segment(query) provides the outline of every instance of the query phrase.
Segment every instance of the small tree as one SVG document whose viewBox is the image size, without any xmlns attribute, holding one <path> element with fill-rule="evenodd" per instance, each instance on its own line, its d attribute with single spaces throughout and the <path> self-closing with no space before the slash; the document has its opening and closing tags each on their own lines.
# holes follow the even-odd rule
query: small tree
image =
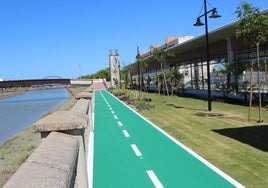
<svg viewBox="0 0 268 188">
<path fill-rule="evenodd" d="M 164 74 L 160 73 L 162 74 L 156 74 L 156 81 L 158 94 L 160 95 L 161 87 L 162 89 L 162 84 L 163 76 L 162 75 Z"/>
<path fill-rule="evenodd" d="M 237 79 L 239 76 L 243 75 L 244 71 L 248 70 L 250 69 L 250 65 L 242 62 L 232 62 L 231 64 L 224 62 L 222 62 L 222 67 L 218 72 L 218 73 L 226 76 L 227 77 L 226 81 L 227 82 L 222 85 L 221 85 L 219 89 L 220 89 L 224 92 L 223 94 L 225 99 L 225 93 L 226 91 L 226 96 L 228 99 L 228 91 L 235 92 L 238 90 L 238 84 L 236 80 L 235 83 L 230 83 L 230 77 L 233 76 Z M 246 89 L 244 87 L 245 91 L 246 93 Z"/>
<path fill-rule="evenodd" d="M 144 87 L 144 91 L 145 89 L 148 90 L 145 88 L 144 79 L 144 75 L 146 71 L 146 69 L 148 66 L 148 64 L 146 60 L 144 59 L 140 59 L 140 67 L 141 81 L 141 85 L 143 89 Z"/>
<path fill-rule="evenodd" d="M 236 35 L 238 38 L 242 38 L 244 42 L 245 43 L 251 46 L 256 46 L 257 50 L 257 60 L 258 76 L 258 80 L 259 106 L 259 119 L 258 123 L 263 121 L 261 115 L 261 97 L 260 88 L 259 67 L 259 47 L 260 43 L 266 42 L 268 35 L 268 15 L 266 14 L 260 14 L 260 12 L 258 8 L 252 6 L 252 5 L 245 2 L 242 2 L 239 7 L 238 7 L 236 12 L 237 14 L 237 18 L 239 18 L 239 22 L 236 26 Z M 252 85 L 252 83 L 250 83 L 250 88 Z M 251 100 L 250 103 L 251 104 Z M 251 109 L 251 105 L 250 106 Z"/>
<path fill-rule="evenodd" d="M 121 71 L 120 72 L 121 76 L 120 74 L 120 77 L 125 79 L 124 80 L 125 89 L 128 89 L 130 85 L 131 80 L 130 75 L 130 66 L 125 66 L 127 65 L 123 64 L 123 67 Z"/>
<path fill-rule="evenodd" d="M 143 79 L 141 78 L 143 78 L 143 74 L 145 69 L 148 65 L 145 59 L 139 58 L 137 58 L 138 72 L 138 87 L 140 92 L 142 90 L 142 86 L 145 84 L 142 84 Z"/>
<path fill-rule="evenodd" d="M 166 76 L 168 81 L 169 81 L 171 88 L 171 95 L 175 94 L 174 93 L 174 88 L 175 90 L 177 86 L 180 81 L 182 80 L 183 76 L 182 74 L 178 72 L 177 68 L 174 66 L 175 67 L 170 67 L 170 68 L 166 70 Z"/>
<path fill-rule="evenodd" d="M 166 61 L 168 57 L 172 57 L 175 55 L 171 53 L 166 50 L 166 48 L 154 48 L 152 53 L 155 60 L 159 63 L 160 63 L 161 71 L 163 74 L 164 83 L 166 92 L 167 92 L 167 96 L 169 96 L 169 93 L 167 83 L 166 77 L 163 65 Z"/>
</svg>

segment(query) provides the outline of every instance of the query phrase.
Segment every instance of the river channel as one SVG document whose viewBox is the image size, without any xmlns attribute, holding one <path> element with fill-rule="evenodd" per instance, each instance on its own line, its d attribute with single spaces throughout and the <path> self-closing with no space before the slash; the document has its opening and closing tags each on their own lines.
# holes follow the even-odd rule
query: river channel
<svg viewBox="0 0 268 188">
<path fill-rule="evenodd" d="M 13 136 L 26 128 L 30 126 L 37 120 L 41 118 L 52 110 L 58 107 L 70 97 L 66 89 L 64 88 L 55 88 L 53 89 L 49 89 L 30 91 L 24 93 L 20 95 L 2 99 L 0 99 L 0 145 L 1 145 Z"/>
</svg>

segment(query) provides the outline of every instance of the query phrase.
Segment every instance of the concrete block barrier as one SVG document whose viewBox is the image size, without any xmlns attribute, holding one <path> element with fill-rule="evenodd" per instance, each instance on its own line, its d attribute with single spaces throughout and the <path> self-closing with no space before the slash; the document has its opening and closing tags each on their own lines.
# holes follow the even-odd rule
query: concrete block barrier
<svg viewBox="0 0 268 188">
<path fill-rule="evenodd" d="M 68 130 L 83 129 L 87 127 L 88 120 L 88 116 L 86 114 L 76 113 L 75 113 L 71 111 L 58 111 L 44 117 L 37 121 L 33 124 L 33 131 L 36 132 L 42 132 L 61 131 Z"/>
<path fill-rule="evenodd" d="M 79 149 L 79 141 L 76 137 L 69 135 L 57 132 L 51 132 L 46 139 L 44 139 L 37 149 L 34 152 L 20 167 L 7 183 L 3 186 L 6 188 L 23 187 L 32 188 L 55 187 L 59 188 L 63 188 L 72 187 L 75 183 L 77 164 Z"/>
<path fill-rule="evenodd" d="M 94 92 L 94 88 L 92 84 L 91 86 L 85 89 L 84 92 L 88 92 L 93 93 Z"/>
<path fill-rule="evenodd" d="M 89 100 L 85 99 L 81 98 L 83 99 L 79 99 L 76 103 L 71 109 L 70 111 L 78 113 L 87 114 L 88 112 L 89 104 Z"/>
<path fill-rule="evenodd" d="M 79 93 L 74 97 L 77 99 L 83 99 L 81 98 L 87 99 L 91 99 L 93 95 L 93 93 L 89 92 L 88 92 L 83 91 Z"/>
</svg>

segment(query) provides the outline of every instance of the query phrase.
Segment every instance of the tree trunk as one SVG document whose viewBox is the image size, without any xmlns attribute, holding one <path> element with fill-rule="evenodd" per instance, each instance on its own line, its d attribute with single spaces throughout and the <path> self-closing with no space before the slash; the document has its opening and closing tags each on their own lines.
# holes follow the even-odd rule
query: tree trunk
<svg viewBox="0 0 268 188">
<path fill-rule="evenodd" d="M 161 61 L 160 65 L 161 64 L 161 69 L 163 73 L 164 81 L 165 87 L 167 94 L 168 98 L 169 97 L 169 93 L 167 85 L 165 73 L 163 69 L 163 65 L 162 64 L 163 64 Z"/>
<path fill-rule="evenodd" d="M 258 70 L 257 74 L 258 80 L 258 89 L 259 105 L 259 118 L 258 123 L 264 122 L 263 121 L 261 111 L 262 103 L 261 94 L 261 90 L 260 75 L 260 69 L 259 54 L 259 42 L 256 44 L 257 48 L 257 64 L 258 68 L 257 66 Z"/>
<path fill-rule="evenodd" d="M 266 83 L 268 80 L 268 73 L 267 75 L 268 71 L 268 65 L 266 59 L 265 60 L 265 64 L 264 62 L 265 66 L 265 74 L 266 72 L 265 76 L 266 74 L 265 81 Z"/>
<path fill-rule="evenodd" d="M 159 76 L 157 76 L 158 84 L 157 82 L 158 93 L 160 96 L 160 80 Z"/>
<path fill-rule="evenodd" d="M 250 86 L 250 93 L 249 106 L 248 121 L 249 122 L 250 122 L 251 116 L 252 101 L 252 81 L 253 67 L 253 62 L 251 62 L 250 78 L 250 84 L 249 82 Z"/>
</svg>

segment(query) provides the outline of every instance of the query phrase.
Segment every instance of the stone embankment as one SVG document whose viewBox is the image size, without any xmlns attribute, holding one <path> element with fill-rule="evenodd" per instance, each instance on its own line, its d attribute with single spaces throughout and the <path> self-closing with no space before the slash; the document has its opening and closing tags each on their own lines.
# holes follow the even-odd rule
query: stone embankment
<svg viewBox="0 0 268 188">
<path fill-rule="evenodd" d="M 40 188 L 45 187 L 88 187 L 87 174 L 86 157 L 87 153 L 86 149 L 88 133 L 91 129 L 92 99 L 94 87 L 94 84 L 76 96 L 77 102 L 69 111 L 57 111 L 44 117 L 33 124 L 33 131 L 41 133 L 42 142 L 29 158 L 25 161 L 11 178 L 4 186 L 4 188 L 15 187 L 36 187 Z"/>
</svg>

